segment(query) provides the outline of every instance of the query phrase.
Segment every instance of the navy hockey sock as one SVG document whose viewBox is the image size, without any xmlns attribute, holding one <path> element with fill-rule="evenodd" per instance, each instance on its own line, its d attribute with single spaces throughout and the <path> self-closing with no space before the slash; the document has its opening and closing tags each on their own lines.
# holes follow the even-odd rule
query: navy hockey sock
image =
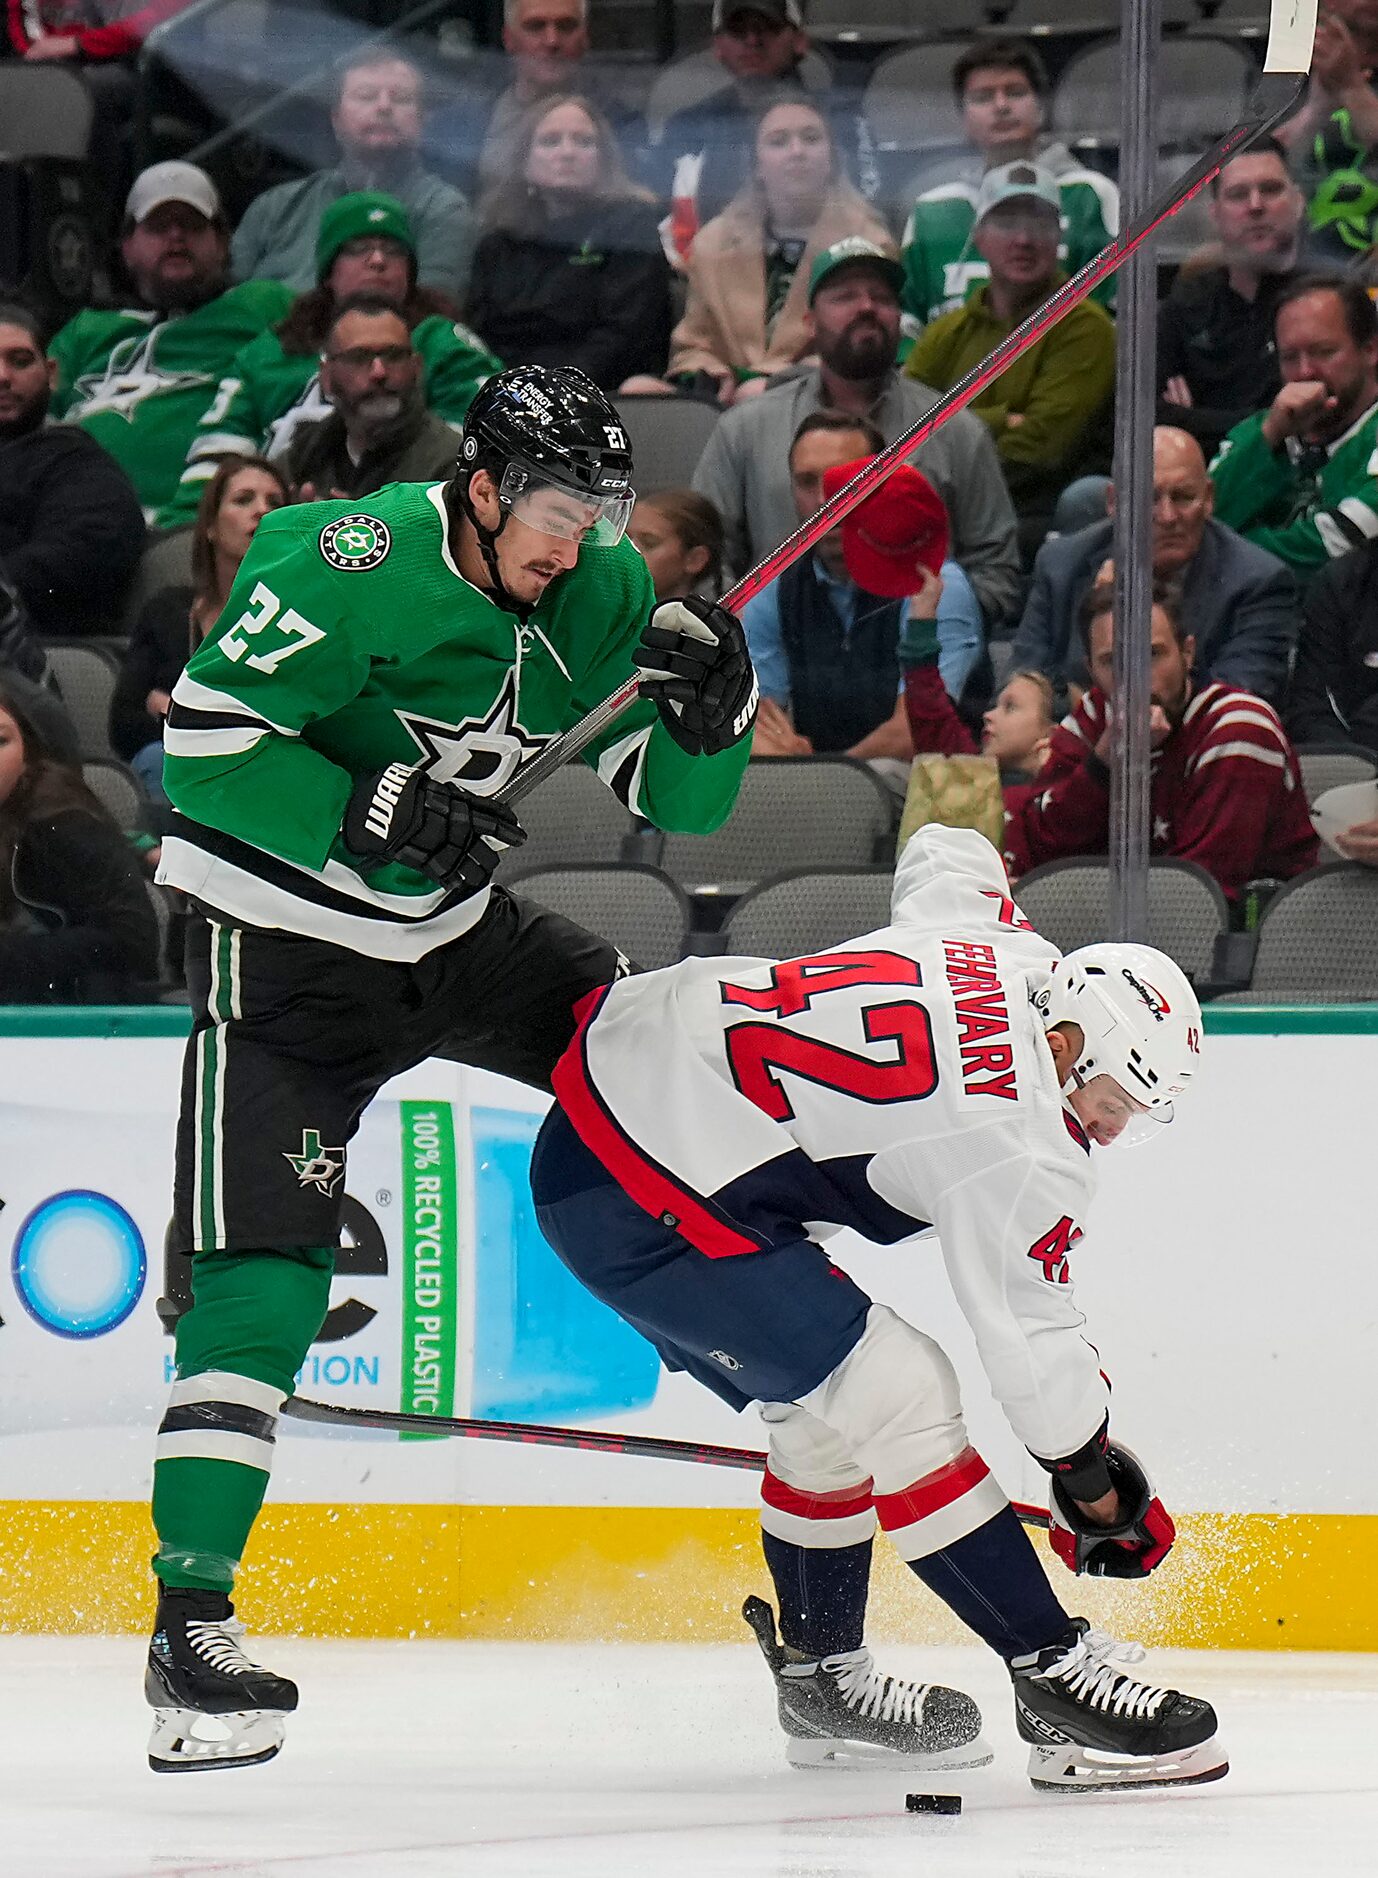
<svg viewBox="0 0 1378 1878">
<path fill-rule="evenodd" d="M 970 1628 L 1004 1659 L 1040 1649 L 1065 1634 L 1071 1621 L 1053 1594 L 1036 1552 L 1012 1508 L 1007 1506 L 967 1536 L 926 1557 L 908 1561 L 913 1572 Z"/>
<path fill-rule="evenodd" d="M 842 1548 L 809 1548 L 761 1532 L 765 1558 L 775 1584 L 781 1637 L 786 1646 L 809 1661 L 862 1648 L 872 1549 L 871 1539 Z"/>
</svg>

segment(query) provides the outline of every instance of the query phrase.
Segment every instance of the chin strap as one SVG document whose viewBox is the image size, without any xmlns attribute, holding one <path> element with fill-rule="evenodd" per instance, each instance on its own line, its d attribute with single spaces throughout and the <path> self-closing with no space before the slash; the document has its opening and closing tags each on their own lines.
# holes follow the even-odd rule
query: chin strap
<svg viewBox="0 0 1378 1878">
<path fill-rule="evenodd" d="M 462 514 L 474 530 L 482 557 L 490 578 L 495 598 L 503 610 L 515 615 L 525 627 L 533 606 L 517 602 L 507 590 L 501 576 L 496 549 L 496 543 L 508 521 L 508 511 L 500 505 L 501 521 L 496 529 L 490 529 L 480 521 L 467 489 L 467 481 L 481 465 L 462 467 L 456 479 L 456 495 Z"/>
</svg>

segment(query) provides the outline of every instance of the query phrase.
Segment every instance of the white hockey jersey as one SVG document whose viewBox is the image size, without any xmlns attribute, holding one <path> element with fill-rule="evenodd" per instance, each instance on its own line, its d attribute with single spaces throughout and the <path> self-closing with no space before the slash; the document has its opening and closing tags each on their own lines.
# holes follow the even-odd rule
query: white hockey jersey
<svg viewBox="0 0 1378 1878">
<path fill-rule="evenodd" d="M 891 925 L 817 956 L 778 963 L 746 958 L 690 959 L 672 968 L 615 982 L 582 1002 L 579 1031 L 554 1073 L 555 1092 L 579 1136 L 637 1203 L 710 1257 L 745 1256 L 829 1225 L 887 1244 L 936 1228 L 955 1295 L 974 1332 L 985 1370 L 1016 1434 L 1036 1455 L 1053 1460 L 1074 1453 L 1097 1432 L 1108 1411 L 1108 1388 L 1074 1300 L 1069 1264 L 1093 1189 L 1089 1142 L 1061 1093 L 1034 1000 L 1058 954 L 1018 912 L 998 853 L 976 832 L 931 826 L 910 839 L 896 868 Z"/>
</svg>

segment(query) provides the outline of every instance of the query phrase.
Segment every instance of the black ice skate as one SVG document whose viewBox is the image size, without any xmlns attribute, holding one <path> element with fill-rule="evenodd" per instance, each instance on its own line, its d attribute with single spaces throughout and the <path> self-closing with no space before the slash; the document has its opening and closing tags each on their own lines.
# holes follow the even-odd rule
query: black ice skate
<svg viewBox="0 0 1378 1878">
<path fill-rule="evenodd" d="M 215 1592 L 163 1589 L 145 1675 L 145 1697 L 156 1713 L 149 1745 L 149 1765 L 155 1772 L 195 1771 L 260 1764 L 276 1755 L 284 1741 L 282 1715 L 297 1708 L 297 1686 L 252 1662 L 239 1646 L 245 1627 L 234 1618 L 229 1598 Z"/>
<path fill-rule="evenodd" d="M 764 1600 L 750 1596 L 743 1605 L 743 1616 L 753 1631 L 776 1682 L 779 1719 L 787 1738 L 787 1759 L 797 1767 L 883 1766 L 924 1771 L 975 1767 L 989 1763 L 994 1756 L 980 1736 L 981 1717 L 975 1702 L 961 1692 L 884 1675 L 876 1669 L 867 1648 L 808 1662 L 792 1662 L 777 1638 L 774 1611 Z"/>
<path fill-rule="evenodd" d="M 1142 1660 L 1145 1652 L 1136 1644 L 1119 1644 L 1078 1617 L 1059 1642 L 1011 1663 L 1019 1735 L 1030 1745 L 1029 1776 L 1036 1789 L 1064 1791 L 1194 1784 L 1217 1780 L 1228 1772 L 1228 1759 L 1215 1737 L 1217 1722 L 1213 1708 L 1203 1700 L 1134 1680 L 1123 1667 Z"/>
</svg>

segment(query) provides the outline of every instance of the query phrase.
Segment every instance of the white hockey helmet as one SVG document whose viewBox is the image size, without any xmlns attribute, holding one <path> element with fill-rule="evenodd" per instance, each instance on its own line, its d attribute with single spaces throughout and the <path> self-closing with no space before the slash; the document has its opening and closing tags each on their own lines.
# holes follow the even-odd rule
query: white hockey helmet
<svg viewBox="0 0 1378 1878">
<path fill-rule="evenodd" d="M 1039 1000 L 1046 1029 L 1070 1021 L 1079 1027 L 1085 1041 L 1072 1073 L 1081 1087 L 1100 1074 L 1111 1076 L 1140 1112 L 1163 1124 L 1172 1121 L 1174 1100 L 1186 1092 L 1199 1060 L 1202 1023 L 1199 1002 L 1186 976 L 1167 955 L 1149 946 L 1129 943 L 1100 943 L 1073 950 L 1054 965 L 1046 997 Z"/>
</svg>

